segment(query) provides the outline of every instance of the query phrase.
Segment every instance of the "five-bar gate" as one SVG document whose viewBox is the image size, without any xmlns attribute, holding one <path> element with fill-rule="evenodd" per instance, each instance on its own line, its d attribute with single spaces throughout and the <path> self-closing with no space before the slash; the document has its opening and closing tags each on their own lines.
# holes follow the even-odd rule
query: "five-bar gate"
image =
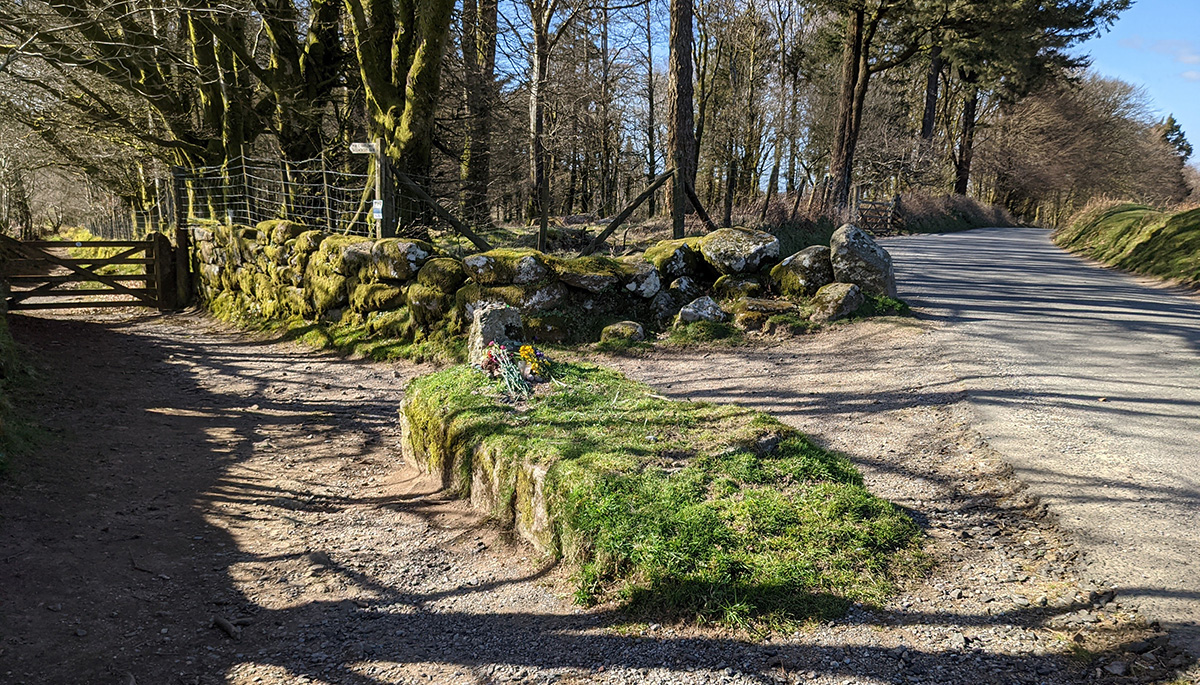
<svg viewBox="0 0 1200 685">
<path fill-rule="evenodd" d="M 144 240 L 20 241 L 0 235 L 0 281 L 7 282 L 9 291 L 5 298 L 8 311 L 44 309 L 144 306 L 165 310 L 177 309 L 186 297 L 186 246 L 178 251 L 166 236 L 156 233 Z M 176 267 L 176 261 L 184 266 L 181 274 Z"/>
</svg>

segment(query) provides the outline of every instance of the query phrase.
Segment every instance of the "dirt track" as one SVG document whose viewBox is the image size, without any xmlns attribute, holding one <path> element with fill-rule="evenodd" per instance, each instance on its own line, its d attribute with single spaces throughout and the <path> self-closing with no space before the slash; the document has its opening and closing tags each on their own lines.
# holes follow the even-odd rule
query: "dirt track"
<svg viewBox="0 0 1200 685">
<path fill-rule="evenodd" d="M 12 317 L 12 329 L 41 371 L 37 394 L 20 398 L 46 428 L 40 451 L 17 462 L 10 481 L 0 486 L 0 679 L 7 683 L 159 683 L 636 682 L 705 683 L 1092 682 L 1115 660 L 1145 662 L 1147 679 L 1168 678 L 1183 661 L 1158 647 L 1139 657 L 1118 651 L 1091 662 L 1071 658 L 1074 643 L 1097 649 L 1149 634 L 1127 629 L 1134 617 L 1116 603 L 1092 607 L 1101 590 L 1076 577 L 1071 549 L 1035 511 L 962 423 L 961 394 L 923 349 L 927 328 L 910 322 L 849 327 L 775 346 L 728 352 L 666 352 L 619 363 L 673 394 L 691 392 L 669 386 L 688 376 L 715 397 L 767 407 L 856 458 L 875 490 L 908 506 L 931 535 L 931 552 L 945 562 L 932 579 L 911 586 L 881 610 L 856 610 L 842 620 L 760 640 L 710 627 L 633 623 L 609 606 L 585 611 L 571 603 L 565 570 L 546 566 L 454 502 L 447 502 L 399 459 L 396 411 L 405 382 L 421 368 L 350 361 L 229 331 L 198 315 L 168 317 L 113 314 L 102 320 Z M 789 395 L 754 396 L 786 375 Z M 214 624 L 225 620 L 238 639 Z M 1066 622 L 1083 611 L 1086 622 Z"/>
</svg>

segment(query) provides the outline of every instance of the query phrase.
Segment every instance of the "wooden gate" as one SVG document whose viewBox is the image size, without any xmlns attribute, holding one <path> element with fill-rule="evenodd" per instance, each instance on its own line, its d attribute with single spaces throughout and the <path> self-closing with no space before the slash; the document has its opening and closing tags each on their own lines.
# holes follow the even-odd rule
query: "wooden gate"
<svg viewBox="0 0 1200 685">
<path fill-rule="evenodd" d="M 898 210 L 897 201 L 887 202 L 873 202 L 861 201 L 858 206 L 858 223 L 859 227 L 876 235 L 890 235 L 898 226 Z"/>
<path fill-rule="evenodd" d="M 104 240 L 86 241 L 18 241 L 0 234 L 0 280 L 8 283 L 6 302 L 8 311 L 45 309 L 145 306 L 165 311 L 179 307 L 182 278 L 177 278 L 175 266 L 175 250 L 166 236 L 156 233 L 141 241 Z"/>
</svg>

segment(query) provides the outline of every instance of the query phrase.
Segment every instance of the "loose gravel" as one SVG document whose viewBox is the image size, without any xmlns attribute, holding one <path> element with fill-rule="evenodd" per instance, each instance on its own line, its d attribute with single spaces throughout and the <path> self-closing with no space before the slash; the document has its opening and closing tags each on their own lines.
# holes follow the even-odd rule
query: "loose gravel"
<svg viewBox="0 0 1200 685">
<path fill-rule="evenodd" d="M 716 626 L 625 615 L 614 605 L 584 609 L 571 602 L 570 570 L 542 558 L 437 489 L 399 458 L 397 410 L 406 381 L 427 369 L 409 364 L 373 364 L 325 355 L 288 343 L 251 338 L 195 314 L 167 317 L 109 313 L 91 319 L 12 317 L 13 332 L 32 352 L 40 377 L 18 400 L 41 421 L 45 435 L 36 453 L 19 459 L 0 491 L 0 681 L 15 683 L 962 683 L 1036 683 L 1198 681 L 1186 659 L 1108 590 L 1077 576 L 1077 550 L 970 429 L 960 392 L 926 344 L 928 329 L 910 320 L 837 327 L 823 334 L 729 350 L 664 350 L 640 358 L 606 359 L 671 396 L 737 401 L 773 412 L 855 459 L 874 491 L 906 507 L 928 532 L 933 570 L 882 607 L 856 607 L 843 619 L 762 635 Z"/>
</svg>

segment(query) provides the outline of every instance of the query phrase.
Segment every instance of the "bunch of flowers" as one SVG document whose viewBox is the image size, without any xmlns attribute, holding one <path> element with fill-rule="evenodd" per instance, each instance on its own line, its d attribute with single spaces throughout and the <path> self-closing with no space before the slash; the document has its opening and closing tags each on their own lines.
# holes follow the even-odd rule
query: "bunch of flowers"
<svg viewBox="0 0 1200 685">
<path fill-rule="evenodd" d="M 543 381 L 550 377 L 551 365 L 549 358 L 541 351 L 530 345 L 525 345 L 520 348 L 518 355 L 524 366 L 525 374 L 530 380 Z"/>
<path fill-rule="evenodd" d="M 480 368 L 494 378 L 499 377 L 503 384 L 505 394 L 514 399 L 525 399 L 532 395 L 533 387 L 531 382 L 526 377 L 518 362 L 521 358 L 514 360 L 510 355 L 507 347 L 492 340 L 487 346 L 485 356 L 481 363 Z"/>
</svg>

